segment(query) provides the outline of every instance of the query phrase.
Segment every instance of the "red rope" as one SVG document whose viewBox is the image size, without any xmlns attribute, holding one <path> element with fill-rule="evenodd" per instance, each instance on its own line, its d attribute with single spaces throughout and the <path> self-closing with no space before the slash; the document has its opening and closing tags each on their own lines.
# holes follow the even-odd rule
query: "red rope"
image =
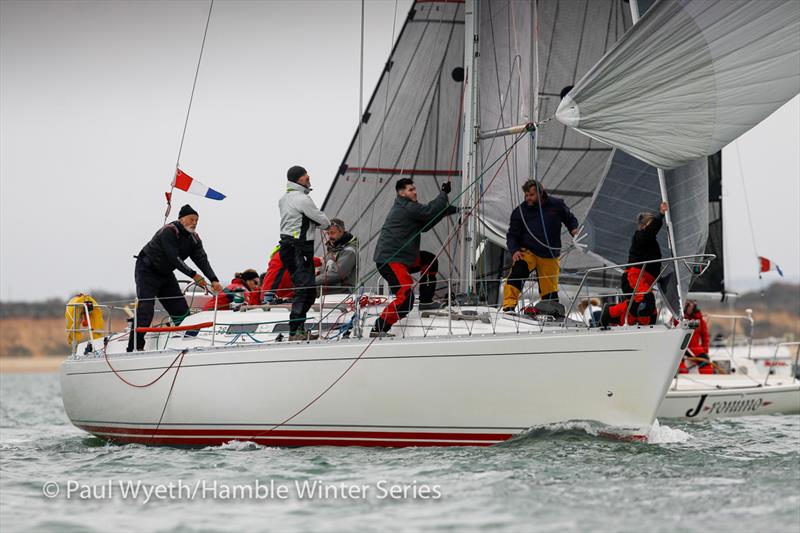
<svg viewBox="0 0 800 533">
<path fill-rule="evenodd" d="M 176 332 L 193 330 L 197 330 L 214 326 L 213 322 L 205 322 L 199 324 L 180 326 L 171 326 L 149 327 L 137 327 L 136 330 L 138 333 L 157 332 Z"/>
<path fill-rule="evenodd" d="M 167 368 L 156 378 L 152 381 L 146 384 L 135 384 L 130 382 L 120 375 L 120 373 L 112 366 L 108 357 L 106 347 L 104 345 L 104 357 L 108 366 L 117 377 L 126 384 L 132 387 L 139 388 L 145 388 L 151 386 L 162 378 L 174 365 L 178 360 L 180 358 L 188 352 L 185 349 L 181 351 Z"/>
<path fill-rule="evenodd" d="M 184 356 L 187 352 L 186 348 L 179 353 L 180 359 L 174 376 L 167 396 L 158 422 L 156 427 L 151 435 L 151 439 L 155 438 L 158 431 L 163 420 L 164 415 L 174 387 Z"/>
</svg>

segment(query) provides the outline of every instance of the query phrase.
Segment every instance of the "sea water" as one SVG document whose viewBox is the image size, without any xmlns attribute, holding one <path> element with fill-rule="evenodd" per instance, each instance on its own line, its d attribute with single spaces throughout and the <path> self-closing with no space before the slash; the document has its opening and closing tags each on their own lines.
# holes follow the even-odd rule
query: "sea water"
<svg viewBox="0 0 800 533">
<path fill-rule="evenodd" d="M 108 444 L 71 426 L 63 410 L 57 375 L 0 375 L 0 531 L 143 531 L 339 530 L 643 531 L 800 531 L 800 416 L 762 416 L 697 422 L 663 421 L 652 429 L 647 442 L 624 442 L 595 435 L 590 425 L 574 424 L 535 429 L 521 439 L 489 448 L 460 447 L 399 449 L 316 447 L 283 450 L 240 441 L 200 450 Z"/>
</svg>

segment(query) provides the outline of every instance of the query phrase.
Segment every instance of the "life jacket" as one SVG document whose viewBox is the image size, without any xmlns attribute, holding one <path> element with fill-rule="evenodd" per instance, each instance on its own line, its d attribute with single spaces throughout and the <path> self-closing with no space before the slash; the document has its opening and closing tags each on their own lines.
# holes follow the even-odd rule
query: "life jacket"
<svg viewBox="0 0 800 533">
<path fill-rule="evenodd" d="M 78 343 L 84 341 L 84 335 L 88 340 L 88 332 L 91 327 L 92 339 L 100 338 L 104 336 L 104 322 L 101 309 L 95 299 L 89 295 L 81 293 L 69 300 L 66 307 L 65 314 L 65 319 L 68 344 Z"/>
</svg>

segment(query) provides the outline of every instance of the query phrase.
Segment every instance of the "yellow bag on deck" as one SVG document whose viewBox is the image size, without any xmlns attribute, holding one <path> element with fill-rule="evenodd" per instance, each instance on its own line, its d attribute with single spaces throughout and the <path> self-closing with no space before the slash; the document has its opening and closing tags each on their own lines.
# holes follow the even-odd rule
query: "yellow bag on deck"
<svg viewBox="0 0 800 533">
<path fill-rule="evenodd" d="M 88 329 L 91 324 L 92 338 L 95 339 L 103 337 L 104 325 L 102 311 L 95 300 L 90 295 L 80 294 L 70 299 L 66 307 L 65 318 L 67 335 L 69 344 L 81 342 L 88 333 Z M 86 313 L 87 307 L 89 311 L 88 318 Z M 87 331 L 73 331 L 82 329 Z"/>
</svg>

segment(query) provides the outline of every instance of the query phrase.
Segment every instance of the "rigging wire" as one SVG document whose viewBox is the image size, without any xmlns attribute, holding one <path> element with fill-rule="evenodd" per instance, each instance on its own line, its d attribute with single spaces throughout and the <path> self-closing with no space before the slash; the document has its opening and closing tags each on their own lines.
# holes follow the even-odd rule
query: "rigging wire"
<svg viewBox="0 0 800 533">
<path fill-rule="evenodd" d="M 378 155 L 377 168 L 382 168 L 382 155 L 385 131 L 386 120 L 388 112 L 388 99 L 391 86 L 391 68 L 388 68 L 386 74 L 386 89 L 384 95 L 383 116 L 380 131 L 380 137 L 378 143 Z M 396 27 L 398 0 L 395 1 L 392 30 L 388 58 L 388 62 L 392 62 L 392 53 L 394 46 Z M 375 204 L 373 201 L 370 211 L 369 227 L 367 235 L 368 237 L 372 235 L 374 222 Z M 373 180 L 374 188 L 373 186 L 372 197 L 375 198 L 378 193 L 378 180 Z M 358 271 L 356 278 L 358 280 Z M 362 49 L 362 57 L 363 55 L 363 47 Z"/>
<path fill-rule="evenodd" d="M 737 159 L 739 170 L 739 176 L 742 186 L 743 194 L 745 202 L 745 207 L 754 254 L 759 256 L 757 247 L 753 227 L 754 229 L 753 223 L 746 186 L 744 178 L 743 166 L 741 160 L 741 152 L 739 147 L 738 138 L 735 142 Z M 761 278 L 760 272 L 758 277 Z"/>
<path fill-rule="evenodd" d="M 735 142 L 738 166 L 739 166 L 739 176 L 742 186 L 743 194 L 745 202 L 745 207 L 753 249 L 756 259 L 757 270 L 759 283 L 759 292 L 762 298 L 764 297 L 764 286 L 760 263 L 760 255 L 757 248 L 753 224 L 748 195 L 744 178 L 743 166 L 741 160 L 741 153 L 737 139 Z M 723 228 L 723 241 L 724 239 L 724 226 Z"/>
<path fill-rule="evenodd" d="M 199 55 L 193 82 L 187 111 L 180 142 L 168 201 L 168 207 L 164 217 L 164 224 L 166 224 L 171 208 L 171 197 L 175 187 L 175 180 L 180 164 L 181 155 L 187 129 L 197 82 L 207 35 L 214 3 L 214 0 L 211 0 L 210 3 Z"/>
<path fill-rule="evenodd" d="M 359 76 L 359 106 L 358 129 L 358 152 L 357 157 L 359 169 L 357 179 L 357 204 L 360 212 L 361 208 L 361 186 L 363 178 L 363 167 L 362 152 L 364 115 L 363 102 L 364 55 L 365 16 L 365 0 L 361 0 L 360 41 Z M 360 261 L 356 261 L 356 280 L 359 276 L 359 265 Z"/>
</svg>

